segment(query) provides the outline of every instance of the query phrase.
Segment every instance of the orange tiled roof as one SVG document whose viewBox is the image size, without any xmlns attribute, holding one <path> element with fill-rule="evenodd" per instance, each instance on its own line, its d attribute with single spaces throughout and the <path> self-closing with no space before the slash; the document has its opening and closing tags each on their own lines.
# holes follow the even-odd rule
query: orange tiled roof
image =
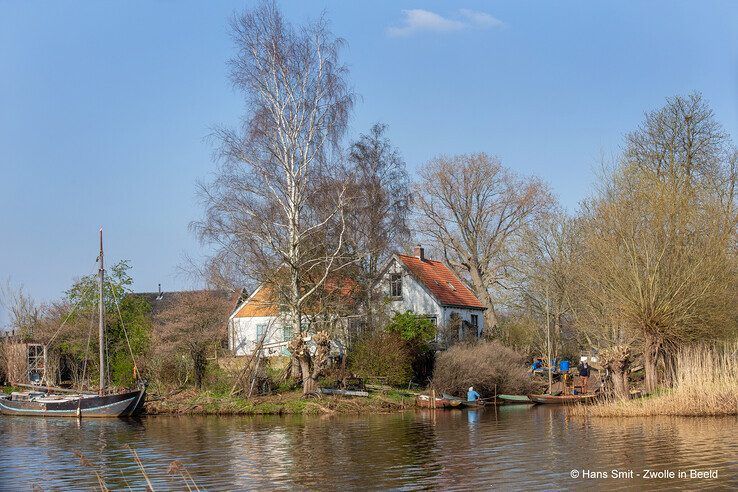
<svg viewBox="0 0 738 492">
<path fill-rule="evenodd" d="M 274 291 L 272 287 L 266 284 L 262 284 L 261 288 L 236 313 L 233 317 L 258 317 L 277 316 L 279 313 L 279 306 L 275 299 Z M 354 295 L 359 285 L 352 279 L 346 278 L 340 279 L 332 278 L 327 280 L 323 286 L 323 291 L 325 295 L 337 297 L 343 301 L 346 306 L 351 305 L 355 302 Z M 313 304 L 305 307 L 305 313 L 316 312 L 319 307 Z"/>
<path fill-rule="evenodd" d="M 457 277 L 451 269 L 442 262 L 426 259 L 422 260 L 415 256 L 397 254 L 398 259 L 408 268 L 415 278 L 425 286 L 436 298 L 443 305 L 483 309 L 484 306 L 474 293 Z"/>
<path fill-rule="evenodd" d="M 279 314 L 277 304 L 273 301 L 272 288 L 267 285 L 262 285 L 260 289 L 256 292 L 253 295 L 235 315 L 235 317 L 258 317 L 275 316 Z"/>
</svg>

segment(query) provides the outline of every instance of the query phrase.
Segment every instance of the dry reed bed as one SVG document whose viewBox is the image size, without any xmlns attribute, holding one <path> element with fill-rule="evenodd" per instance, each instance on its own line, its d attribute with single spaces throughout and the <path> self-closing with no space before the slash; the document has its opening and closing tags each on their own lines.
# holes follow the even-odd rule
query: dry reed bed
<svg viewBox="0 0 738 492">
<path fill-rule="evenodd" d="M 612 401 L 588 406 L 571 407 L 570 414 L 578 416 L 614 417 L 664 416 L 715 416 L 738 415 L 738 342 L 723 347 L 705 346 L 695 346 L 682 349 L 677 356 L 677 367 L 674 387 L 642 399 Z"/>
</svg>

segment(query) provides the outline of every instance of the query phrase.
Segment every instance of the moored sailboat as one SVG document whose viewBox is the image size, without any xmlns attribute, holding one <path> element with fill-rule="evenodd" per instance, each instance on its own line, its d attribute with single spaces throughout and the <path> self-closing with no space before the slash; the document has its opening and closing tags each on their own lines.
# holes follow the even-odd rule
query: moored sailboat
<svg viewBox="0 0 738 492">
<path fill-rule="evenodd" d="M 59 388 L 43 387 L 34 387 L 32 391 L 15 392 L 8 398 L 0 398 L 0 413 L 7 415 L 54 417 L 75 417 L 79 418 L 102 417 L 124 417 L 135 416 L 142 411 L 145 400 L 146 384 L 140 381 L 137 388 L 114 393 L 107 390 L 105 374 L 105 343 L 104 300 L 103 296 L 105 272 L 104 267 L 102 228 L 100 230 L 100 245 L 98 277 L 99 299 L 99 356 L 100 370 L 99 389 L 97 393 L 75 392 Z"/>
</svg>

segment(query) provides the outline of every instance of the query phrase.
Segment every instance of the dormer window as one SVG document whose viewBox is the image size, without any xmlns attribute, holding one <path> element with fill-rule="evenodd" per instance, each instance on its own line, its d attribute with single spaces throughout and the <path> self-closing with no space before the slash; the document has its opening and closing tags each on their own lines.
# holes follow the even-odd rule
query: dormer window
<svg viewBox="0 0 738 492">
<path fill-rule="evenodd" d="M 390 276 L 390 296 L 397 298 L 402 297 L 402 277 L 401 273 L 391 273 Z"/>
<path fill-rule="evenodd" d="M 453 291 L 456 291 L 456 289 L 454 285 L 450 282 L 447 282 L 447 286 Z"/>
</svg>

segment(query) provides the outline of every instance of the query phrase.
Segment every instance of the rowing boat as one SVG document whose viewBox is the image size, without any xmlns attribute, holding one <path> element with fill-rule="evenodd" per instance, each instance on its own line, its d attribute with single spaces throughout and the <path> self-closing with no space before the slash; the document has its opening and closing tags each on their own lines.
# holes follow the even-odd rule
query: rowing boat
<svg viewBox="0 0 738 492">
<path fill-rule="evenodd" d="M 593 394 L 579 395 L 558 395 L 558 396 L 542 394 L 529 394 L 528 397 L 533 403 L 540 404 L 568 404 L 585 403 L 590 402 L 596 399 L 598 395 Z"/>
<path fill-rule="evenodd" d="M 427 408 L 459 408 L 463 402 L 461 400 L 435 397 L 435 404 L 428 395 L 418 395 L 416 398 L 416 403 L 418 407 Z"/>
<path fill-rule="evenodd" d="M 460 407 L 476 407 L 485 406 L 487 403 L 482 398 L 472 401 L 450 395 L 446 393 L 442 393 L 442 398 L 448 400 L 458 402 Z"/>
<path fill-rule="evenodd" d="M 513 395 L 501 394 L 496 396 L 501 400 L 506 403 L 521 404 L 528 404 L 535 403 L 526 395 Z"/>
</svg>

